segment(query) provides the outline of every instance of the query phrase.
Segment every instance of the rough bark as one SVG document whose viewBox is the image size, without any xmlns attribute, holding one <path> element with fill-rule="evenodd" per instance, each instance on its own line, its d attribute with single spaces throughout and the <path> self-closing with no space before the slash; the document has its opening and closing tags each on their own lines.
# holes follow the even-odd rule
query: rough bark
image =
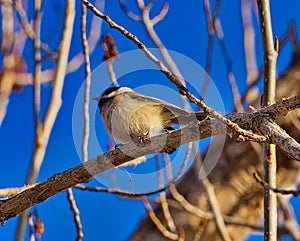
<svg viewBox="0 0 300 241">
<path fill-rule="evenodd" d="M 259 172 L 262 176 L 263 172 L 262 153 L 262 145 L 257 143 L 249 142 L 236 143 L 228 138 L 225 145 L 223 152 L 214 170 L 209 174 L 208 178 L 214 186 L 217 197 L 222 214 L 233 217 L 241 222 L 253 224 L 258 226 L 261 222 L 263 215 L 263 189 L 261 185 L 257 183 L 253 177 L 255 171 Z M 213 220 L 206 220 L 188 212 L 179 207 L 170 206 L 172 216 L 177 226 L 183 228 L 185 233 L 185 240 L 194 240 L 196 233 L 201 233 L 199 241 L 214 241 L 221 240 Z M 203 210 L 210 211 L 207 195 L 201 182 L 197 177 L 196 167 L 194 166 L 185 176 L 180 182 L 177 187 L 179 192 L 190 202 Z M 278 80 L 278 84 L 276 92 L 276 99 L 292 96 L 300 92 L 300 50 L 296 50 L 289 68 L 286 71 Z M 277 149 L 278 161 L 277 182 L 277 186 L 283 188 L 290 187 L 297 175 L 300 164 L 284 155 L 281 151 Z M 169 240 L 162 235 L 147 216 L 142 221 L 130 240 L 137 240 L 150 241 Z M 300 117 L 300 110 L 298 109 L 284 118 L 277 120 L 277 123 L 286 130 L 286 132 L 296 139 L 299 144 L 300 138 L 300 128 L 295 128 L 291 116 L 296 114 L 299 121 Z M 251 232 L 252 228 L 239 225 L 226 224 L 232 240 L 244 240 Z M 161 207 L 159 204 L 155 211 L 160 220 L 164 220 Z M 251 105 L 257 108 L 260 106 L 260 97 Z M 170 194 L 168 198 L 173 199 Z"/>
</svg>

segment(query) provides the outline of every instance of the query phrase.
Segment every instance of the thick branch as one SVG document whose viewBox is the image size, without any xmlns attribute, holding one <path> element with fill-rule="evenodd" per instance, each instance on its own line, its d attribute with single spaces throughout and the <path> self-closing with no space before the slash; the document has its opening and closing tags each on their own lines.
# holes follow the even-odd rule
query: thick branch
<svg viewBox="0 0 300 241">
<path fill-rule="evenodd" d="M 254 134 L 240 128 L 237 124 L 226 118 L 205 104 L 203 100 L 201 100 L 191 93 L 184 85 L 180 78 L 179 78 L 169 71 L 169 69 L 164 65 L 162 61 L 155 57 L 147 47 L 134 35 L 128 31 L 122 26 L 113 21 L 108 15 L 106 15 L 100 11 L 92 4 L 87 0 L 81 0 L 84 5 L 88 8 L 97 16 L 101 18 L 109 24 L 111 28 L 113 28 L 117 30 L 134 43 L 144 52 L 149 59 L 155 63 L 160 70 L 172 83 L 176 85 L 180 94 L 184 95 L 193 103 L 204 109 L 205 112 L 208 112 L 211 117 L 218 119 L 223 123 L 230 127 L 233 131 L 245 136 L 249 139 L 255 138 L 258 139 L 259 137 Z"/>
<path fill-rule="evenodd" d="M 262 119 L 260 124 L 259 127 L 260 132 L 265 136 L 269 136 L 268 137 L 271 143 L 275 143 L 281 148 L 279 149 L 285 150 L 284 153 L 288 155 L 291 158 L 297 158 L 297 160 L 300 160 L 300 145 L 290 136 L 278 125 L 275 123 L 270 121 L 270 120 L 263 118 L 265 119 Z"/>
<path fill-rule="evenodd" d="M 44 201 L 63 190 L 82 182 L 89 182 L 93 176 L 97 174 L 113 168 L 131 160 L 135 157 L 157 152 L 171 148 L 175 148 L 183 144 L 218 134 L 223 134 L 227 132 L 227 127 L 215 119 L 202 121 L 201 123 L 193 123 L 179 130 L 166 134 L 158 136 L 152 138 L 149 146 L 142 147 L 137 147 L 134 143 L 126 145 L 119 149 L 114 150 L 98 156 L 87 162 L 53 176 L 41 183 L 35 185 L 14 196 L 4 200 L 0 207 L 0 221 L 4 222 L 10 218 L 17 215 L 26 209 L 39 203 Z M 228 115 L 233 119 L 238 120 L 245 120 L 245 115 L 249 118 L 258 118 L 252 113 L 237 113 Z M 296 99 L 293 103 L 295 108 L 300 106 L 300 95 L 298 95 Z M 281 103 L 277 103 L 266 108 L 277 108 L 275 107 Z M 295 100 L 293 96 L 290 100 Z"/>
</svg>

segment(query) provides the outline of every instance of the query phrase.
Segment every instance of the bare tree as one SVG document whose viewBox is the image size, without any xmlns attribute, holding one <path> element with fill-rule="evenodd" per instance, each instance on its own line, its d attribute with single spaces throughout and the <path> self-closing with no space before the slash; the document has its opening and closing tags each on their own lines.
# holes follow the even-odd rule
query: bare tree
<svg viewBox="0 0 300 241">
<path fill-rule="evenodd" d="M 79 211 L 71 188 L 95 192 L 108 192 L 131 198 L 140 198 L 143 202 L 148 214 L 130 239 L 137 240 L 243 240 L 254 230 L 264 232 L 265 240 L 273 240 L 286 234 L 294 240 L 300 240 L 297 222 L 286 194 L 298 195 L 295 190 L 299 183 L 300 139 L 299 117 L 300 97 L 300 51 L 293 23 L 287 34 L 279 39 L 273 37 L 269 0 L 258 0 L 258 11 L 260 18 L 264 63 L 263 68 L 258 72 L 253 42 L 254 32 L 251 20 L 252 3 L 244 0 L 242 4 L 246 56 L 248 89 L 244 95 L 240 94 L 222 31 L 222 22 L 218 16 L 222 1 L 217 1 L 213 11 L 208 0 L 204 1 L 209 41 L 206 62 L 206 81 L 201 93 L 205 96 L 209 82 L 209 75 L 212 70 L 212 54 L 216 39 L 221 47 L 227 70 L 227 76 L 231 89 L 236 112 L 222 115 L 212 108 L 202 99 L 197 98 L 186 86 L 181 73 L 154 27 L 157 23 L 164 20 L 172 3 L 165 1 L 160 12 L 152 18 L 150 13 L 156 2 L 137 0 L 138 14 L 128 8 L 125 1 L 120 0 L 120 5 L 126 15 L 134 21 L 142 22 L 149 37 L 161 52 L 161 59 L 153 54 L 140 39 L 87 0 L 81 0 L 81 31 L 82 49 L 70 59 L 70 49 L 75 17 L 75 0 L 66 0 L 65 17 L 61 40 L 54 50 L 41 41 L 41 15 L 43 8 L 43 1 L 35 0 L 34 18 L 32 23 L 27 16 L 24 1 L 1 1 L 3 39 L 1 49 L 3 60 L 0 82 L 0 126 L 4 119 L 11 92 L 27 85 L 33 85 L 34 95 L 33 103 L 34 108 L 35 136 L 33 155 L 25 187 L 0 189 L 0 220 L 3 224 L 15 215 L 20 217 L 16 236 L 16 240 L 23 240 L 26 222 L 30 227 L 30 236 L 38 240 L 43 231 L 43 226 L 37 213 L 28 214 L 26 210 L 66 189 L 68 199 L 72 210 L 77 231 L 77 240 L 82 240 L 83 234 Z M 88 109 L 89 105 L 91 76 L 90 57 L 95 48 L 97 41 L 101 40 L 110 77 L 113 84 L 118 85 L 113 69 L 114 59 L 119 56 L 112 35 L 100 38 L 100 23 L 101 19 L 128 39 L 144 52 L 145 56 L 151 60 L 168 80 L 176 87 L 181 95 L 183 106 L 188 109 L 187 99 L 209 114 L 209 118 L 201 122 L 192 123 L 180 129 L 154 138 L 148 147 L 137 149 L 134 143 L 109 151 L 88 161 L 89 120 Z M 40 183 L 36 183 L 56 118 L 62 103 L 61 97 L 66 75 L 78 69 L 83 64 L 85 65 L 84 120 L 84 133 L 82 145 L 82 164 L 59 173 Z M 161 185 L 153 192 L 137 193 L 80 185 L 88 182 L 97 174 L 127 163 L 137 156 L 161 152 L 178 147 L 185 143 L 190 143 L 181 169 L 184 169 L 188 157 L 193 151 L 195 155 L 193 166 L 175 186 L 182 174 L 181 171 L 173 178 L 169 169 L 167 174 L 168 182 L 164 187 L 162 173 L 158 172 L 158 177 Z M 216 135 L 213 142 L 217 144 L 220 140 L 219 134 L 227 134 L 225 146 L 216 166 L 211 173 L 203 178 L 198 178 L 203 159 L 207 153 L 200 154 L 191 142 Z M 276 79 L 276 60 L 281 46 L 292 40 L 294 55 L 288 69 Z M 50 81 L 53 85 L 50 99 L 45 118 L 41 119 L 41 86 Z M 26 41 L 33 41 L 34 71 L 28 71 L 22 53 Z M 256 85 L 263 74 L 265 83 L 262 103 Z M 47 70 L 41 68 L 43 61 L 50 60 L 55 63 L 55 67 Z M 93 30 L 87 34 L 87 12 L 92 15 L 91 25 Z M 148 197 L 155 193 L 160 193 L 159 198 L 155 199 Z M 13 26 L 17 20 L 20 28 L 16 31 Z M 166 164 L 170 161 L 167 155 L 163 155 Z M 259 224 L 264 216 L 264 226 Z M 13 16 L 14 12 L 19 16 L 18 20 Z"/>
</svg>

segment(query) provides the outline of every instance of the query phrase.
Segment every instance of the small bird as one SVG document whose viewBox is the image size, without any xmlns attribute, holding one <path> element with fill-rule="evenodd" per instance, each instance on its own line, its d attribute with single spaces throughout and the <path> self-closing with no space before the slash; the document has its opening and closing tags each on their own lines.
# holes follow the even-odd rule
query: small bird
<svg viewBox="0 0 300 241">
<path fill-rule="evenodd" d="M 122 144 L 126 144 L 132 142 L 143 145 L 148 142 L 150 138 L 164 132 L 169 132 L 170 130 L 174 130 L 172 126 L 177 125 L 185 125 L 196 119 L 201 121 L 207 118 L 207 113 L 201 112 L 197 112 L 191 113 L 180 108 L 172 104 L 156 98 L 140 94 L 127 87 L 112 87 L 105 90 L 98 98 L 94 98 L 98 103 L 102 120 L 106 129 L 112 138 Z"/>
</svg>

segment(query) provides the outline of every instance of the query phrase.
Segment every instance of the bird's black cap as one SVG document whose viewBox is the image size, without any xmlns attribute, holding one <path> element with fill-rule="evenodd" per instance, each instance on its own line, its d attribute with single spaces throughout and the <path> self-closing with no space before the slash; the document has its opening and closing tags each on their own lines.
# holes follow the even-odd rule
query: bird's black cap
<svg viewBox="0 0 300 241">
<path fill-rule="evenodd" d="M 119 89 L 120 88 L 122 87 L 114 87 L 116 86 L 108 88 L 101 94 L 100 98 L 106 98 L 104 97 L 109 95 L 113 92 Z"/>
</svg>

